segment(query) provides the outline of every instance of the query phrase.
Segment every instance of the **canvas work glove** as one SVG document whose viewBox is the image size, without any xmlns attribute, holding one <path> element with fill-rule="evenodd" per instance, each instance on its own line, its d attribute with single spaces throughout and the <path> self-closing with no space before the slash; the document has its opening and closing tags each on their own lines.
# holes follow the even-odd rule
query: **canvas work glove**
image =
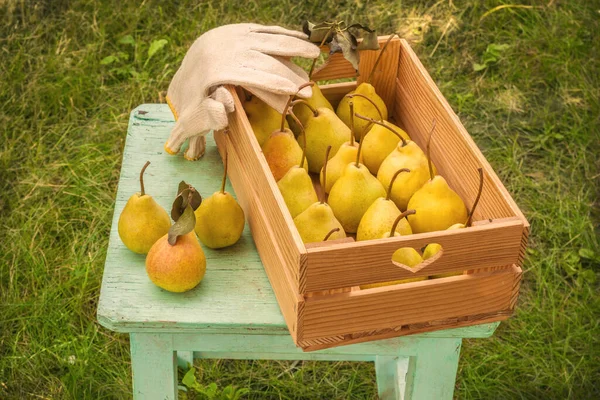
<svg viewBox="0 0 600 400">
<path fill-rule="evenodd" d="M 294 94 L 299 86 L 309 80 L 305 71 L 290 61 L 290 57 L 316 58 L 320 52 L 319 48 L 308 41 L 304 33 L 285 29 L 277 26 L 264 26 L 256 24 L 234 24 L 216 28 L 205 33 L 196 40 L 189 50 L 170 84 L 167 94 L 167 101 L 176 119 L 176 123 L 164 147 L 169 154 L 176 154 L 186 139 L 190 139 L 188 150 L 184 156 L 188 159 L 197 159 L 203 154 L 205 145 L 205 135 L 211 130 L 222 130 L 228 125 L 227 114 L 234 109 L 232 96 L 222 85 L 228 84 L 241 86 L 261 99 L 281 113 L 289 96 Z M 306 87 L 298 94 L 302 97 L 311 97 L 311 87 Z"/>
</svg>

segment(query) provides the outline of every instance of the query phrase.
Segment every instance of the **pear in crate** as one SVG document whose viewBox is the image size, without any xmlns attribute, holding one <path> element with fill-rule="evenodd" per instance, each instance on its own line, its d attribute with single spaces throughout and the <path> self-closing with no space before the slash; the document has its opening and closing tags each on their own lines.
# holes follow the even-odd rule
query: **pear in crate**
<svg viewBox="0 0 600 400">
<path fill-rule="evenodd" d="M 327 175 L 326 180 L 324 174 L 324 168 L 321 169 L 320 176 L 320 182 L 325 193 L 329 193 L 334 183 L 338 180 L 347 164 L 348 165 L 356 160 L 358 149 L 358 144 L 354 141 L 353 124 L 351 119 L 351 123 L 349 137 L 349 141 L 343 143 L 333 157 L 327 162 Z M 351 110 L 353 107 L 353 103 L 352 100 L 349 104 Z M 362 154 L 359 160 L 359 162 L 362 162 Z"/>
<path fill-rule="evenodd" d="M 392 256 L 392 260 L 396 262 L 407 266 L 413 268 L 422 262 L 424 260 L 419 253 L 414 249 L 410 247 L 404 247 L 395 251 Z M 361 289 L 366 289 L 391 285 L 427 280 L 427 277 L 423 276 L 424 277 L 418 277 L 392 281 L 363 285 L 360 286 Z M 414 214 L 414 210 L 408 210 L 398 215 L 390 231 L 386 232 L 381 238 L 388 238 L 392 236 L 393 231 L 393 237 L 400 236 L 396 229 L 397 224 L 408 216 Z"/>
<path fill-rule="evenodd" d="M 416 210 L 416 214 L 409 217 L 408 219 L 414 233 L 420 233 L 444 230 L 455 224 L 464 223 L 468 218 L 466 206 L 462 200 L 449 186 L 447 182 L 442 176 L 434 174 L 430 156 L 430 143 L 433 132 L 433 128 L 428 141 L 427 149 L 429 164 L 430 179 L 410 198 L 407 207 Z"/>
<path fill-rule="evenodd" d="M 334 110 L 331 104 L 322 93 L 318 85 L 313 82 L 312 89 L 312 95 L 310 98 L 304 99 L 307 103 L 315 109 L 323 108 L 327 108 L 333 111 Z M 303 126 L 306 126 L 309 120 L 313 114 L 307 106 L 300 104 L 294 104 L 292 111 Z M 300 134 L 302 130 L 296 121 L 292 118 L 288 118 L 291 129 L 296 135 Z"/>
<path fill-rule="evenodd" d="M 404 168 L 397 171 L 392 179 L 385 198 L 381 197 L 375 200 L 367 210 L 363 216 L 358 227 L 356 238 L 357 241 L 376 239 L 381 238 L 385 233 L 389 233 L 391 227 L 394 223 L 396 219 L 401 213 L 395 204 L 390 198 L 391 190 L 396 179 L 400 173 L 407 173 L 411 171 Z M 412 231 L 406 219 L 403 217 L 397 225 L 396 232 L 402 235 L 411 235 Z"/>
<path fill-rule="evenodd" d="M 303 151 L 294 136 L 291 130 L 285 127 L 285 116 L 290 106 L 290 100 L 286 105 L 280 121 L 280 127 L 270 135 L 270 136 L 265 142 L 262 147 L 263 154 L 276 181 L 278 181 L 294 166 L 301 165 L 300 163 L 303 156 Z M 302 167 L 307 168 L 306 163 Z"/>
<path fill-rule="evenodd" d="M 157 240 L 168 232 L 171 225 L 168 213 L 149 195 L 145 191 L 143 179 L 143 175 L 150 162 L 148 161 L 141 170 L 140 175 L 140 181 L 141 191 L 131 196 L 128 200 L 123 210 L 120 215 L 118 223 L 118 232 L 122 241 L 128 249 L 136 253 L 143 254 L 147 254 L 151 247 Z"/>
<path fill-rule="evenodd" d="M 356 232 L 361 219 L 371 204 L 378 198 L 386 196 L 386 191 L 382 185 L 369 171 L 364 165 L 359 163 L 359 159 L 361 152 L 362 142 L 360 142 L 356 160 L 346 166 L 341 176 L 335 183 L 330 191 L 328 201 L 336 217 L 340 222 L 346 232 L 352 233 Z"/>
<path fill-rule="evenodd" d="M 271 134 L 279 128 L 281 123 L 282 115 L 274 109 L 261 100 L 256 96 L 252 96 L 251 99 L 244 102 L 243 106 L 253 131 L 260 146 L 269 138 Z M 284 123 L 284 128 L 289 128 L 287 122 Z"/>
<path fill-rule="evenodd" d="M 385 187 L 389 187 L 391 179 L 396 171 L 403 168 L 410 169 L 410 173 L 403 174 L 399 178 L 392 191 L 390 197 L 401 211 L 407 209 L 408 202 L 411 197 L 429 178 L 427 157 L 415 142 L 408 140 L 407 141 L 398 143 L 396 149 L 390 153 L 382 163 L 377 174 L 377 178 Z"/>
<path fill-rule="evenodd" d="M 294 219 L 294 223 L 304 243 L 320 242 L 325 238 L 333 240 L 346 237 L 343 227 L 336 218 L 330 206 L 325 201 L 323 193 L 321 199 L 314 203 L 301 213 Z M 332 146 L 328 146 L 325 156 L 327 160 Z M 324 161 L 325 170 L 328 162 Z M 333 230 L 333 234 L 328 235 Z"/>
<path fill-rule="evenodd" d="M 328 108 L 323 107 L 315 109 L 303 100 L 295 100 L 294 104 L 301 104 L 309 108 L 312 113 L 312 115 L 304 126 L 306 139 L 306 156 L 308 163 L 310 172 L 319 173 L 324 165 L 324 156 L 328 146 L 332 146 L 331 155 L 336 154 L 339 149 L 347 139 L 350 133 L 350 129 L 339 119 L 333 111 Z"/>
<path fill-rule="evenodd" d="M 216 249 L 230 246 L 236 243 L 242 235 L 245 223 L 244 211 L 230 193 L 225 191 L 228 165 L 227 154 L 225 154 L 225 160 L 224 173 L 220 190 L 204 200 L 195 211 L 195 230 L 201 242 L 210 248 Z"/>
<path fill-rule="evenodd" d="M 304 165 L 306 144 L 305 141 L 305 135 L 303 135 L 304 140 L 303 147 L 303 153 L 300 164 L 289 169 L 282 179 L 277 182 L 278 187 L 280 191 L 292 218 L 294 218 L 305 210 L 311 205 L 319 201 L 311 179 L 307 171 L 298 165 Z M 298 119 L 294 119 L 299 128 L 303 131 L 303 127 L 301 123 Z M 295 117 L 292 112 L 293 119 Z"/>
<path fill-rule="evenodd" d="M 172 292 L 185 292 L 195 287 L 204 277 L 206 270 L 206 257 L 194 232 L 195 220 L 194 207 L 198 207 L 201 198 L 194 188 L 182 182 L 179 188 L 179 192 L 173 204 L 171 213 L 176 221 L 170 228 L 167 234 L 157 240 L 150 250 L 146 258 L 146 271 L 151 281 L 159 287 Z"/>
<path fill-rule="evenodd" d="M 401 140 L 405 146 L 407 140 L 411 140 L 407 133 L 395 125 L 387 121 L 378 121 L 367 118 L 362 118 L 374 124 L 369 130 L 365 136 L 363 146 L 363 157 L 364 163 L 372 174 L 376 176 L 379 170 L 381 164 L 390 153 L 397 147 Z"/>
<path fill-rule="evenodd" d="M 376 92 L 374 87 L 369 83 L 363 82 L 358 87 L 343 98 L 338 105 L 336 112 L 339 118 L 348 126 L 350 126 L 351 114 L 349 104 L 350 99 L 354 99 L 354 112 L 377 120 L 387 120 L 388 116 L 387 108 L 384 102 Z M 355 136 L 358 141 L 367 132 L 370 126 L 370 122 L 363 120 L 355 122 Z"/>
<path fill-rule="evenodd" d="M 467 220 L 464 224 L 462 223 L 457 223 L 450 226 L 447 230 L 463 229 L 463 228 L 471 226 L 473 214 L 479 202 L 483 188 L 483 171 L 481 167 L 478 169 L 480 181 L 479 184 L 478 192 L 472 207 L 468 214 L 469 215 Z M 437 243 L 429 243 L 425 248 L 423 252 L 423 259 L 426 260 L 432 258 L 442 250 L 442 246 Z M 440 278 L 459 275 L 462 275 L 462 272 L 451 272 L 449 273 L 434 275 L 433 274 L 432 278 Z"/>
</svg>

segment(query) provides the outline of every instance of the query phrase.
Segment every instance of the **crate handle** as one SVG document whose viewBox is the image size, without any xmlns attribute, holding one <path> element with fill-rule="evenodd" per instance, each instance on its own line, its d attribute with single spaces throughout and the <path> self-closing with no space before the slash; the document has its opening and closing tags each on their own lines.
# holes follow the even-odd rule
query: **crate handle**
<svg viewBox="0 0 600 400">
<path fill-rule="evenodd" d="M 435 262 L 443 256 L 444 252 L 443 247 L 440 247 L 440 250 L 436 254 L 429 258 L 412 267 L 409 266 L 396 261 L 393 258 L 395 253 L 400 250 L 407 247 L 403 247 L 396 250 L 392 255 L 391 263 L 398 267 L 406 270 L 412 273 L 416 273 Z M 414 249 L 418 252 L 417 253 L 421 254 L 418 249 Z"/>
</svg>

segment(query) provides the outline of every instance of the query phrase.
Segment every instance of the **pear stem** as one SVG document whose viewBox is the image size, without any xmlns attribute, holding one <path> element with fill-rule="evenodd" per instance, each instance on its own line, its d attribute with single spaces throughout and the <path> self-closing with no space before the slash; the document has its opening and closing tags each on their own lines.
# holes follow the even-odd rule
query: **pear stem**
<svg viewBox="0 0 600 400">
<path fill-rule="evenodd" d="M 428 165 L 430 177 L 432 181 L 434 177 L 433 170 L 433 165 L 431 160 L 430 151 L 430 145 L 432 136 L 436 126 L 436 119 L 433 119 L 432 126 L 431 130 L 430 131 L 427 143 L 427 153 Z"/>
<path fill-rule="evenodd" d="M 144 196 L 145 194 L 145 190 L 143 178 L 143 175 L 146 169 L 150 164 L 150 161 L 147 161 L 143 167 L 140 173 L 140 185 L 141 189 L 140 196 Z"/>
<path fill-rule="evenodd" d="M 327 241 L 332 234 L 341 230 L 338 228 L 333 228 L 332 230 L 328 232 L 323 240 L 323 241 Z"/>
<path fill-rule="evenodd" d="M 311 81 L 309 81 L 299 86 L 297 90 L 294 94 L 294 95 L 289 96 L 288 101 L 287 101 L 282 114 L 282 118 L 281 122 L 280 131 L 283 132 L 285 127 L 285 119 L 289 109 L 295 96 L 304 88 L 310 86 L 312 87 L 315 83 Z"/>
<path fill-rule="evenodd" d="M 390 237 L 394 237 L 397 226 L 401 220 L 409 215 L 416 214 L 416 211 L 411 209 L 412 210 L 407 210 L 403 212 L 397 217 L 392 226 L 390 233 Z"/>
<path fill-rule="evenodd" d="M 327 165 L 331 148 L 333 146 L 329 145 L 327 148 L 325 158 L 325 162 L 323 166 L 323 182 L 322 193 L 320 197 L 320 202 L 321 204 L 325 203 L 324 195 L 327 185 L 326 186 L 327 180 L 326 182 L 327 176 Z"/>
<path fill-rule="evenodd" d="M 355 165 L 358 169 L 359 165 L 359 162 L 360 156 L 362 149 L 363 142 L 365 131 L 364 133 L 364 129 L 361 133 L 361 135 L 359 145 L 357 152 L 356 160 Z"/>
<path fill-rule="evenodd" d="M 382 122 L 373 119 L 362 115 L 358 113 L 354 115 L 359 118 L 370 122 L 381 126 L 385 128 L 386 128 L 397 136 L 402 142 L 402 147 L 406 146 L 407 143 L 405 138 L 398 132 L 390 126 L 389 126 Z"/>
<path fill-rule="evenodd" d="M 365 82 L 370 84 L 377 67 L 381 59 L 382 54 L 384 53 L 391 40 L 398 34 L 394 33 L 389 36 L 389 37 L 384 46 L 380 52 L 366 81 Z"/>
<path fill-rule="evenodd" d="M 225 188 L 227 176 L 228 166 L 228 155 L 227 150 L 225 150 L 224 167 L 224 173 L 222 181 L 220 193 L 221 191 L 222 195 L 225 191 Z"/>
<path fill-rule="evenodd" d="M 296 105 L 297 104 L 302 104 L 309 108 L 315 117 L 317 117 L 319 114 L 317 110 L 311 105 L 306 101 L 302 99 L 297 99 L 292 102 L 292 107 Z"/>
<path fill-rule="evenodd" d="M 354 105 L 352 101 L 352 100 L 349 101 L 350 117 L 350 146 L 354 146 Z"/>
<path fill-rule="evenodd" d="M 306 133 L 303 125 L 301 122 L 293 112 L 292 110 L 289 115 L 292 117 L 299 127 L 301 131 L 303 138 L 302 152 L 301 161 L 299 167 L 302 169 L 305 161 L 306 143 Z"/>
<path fill-rule="evenodd" d="M 323 39 L 319 47 L 322 47 L 325 43 L 327 39 L 331 33 L 334 28 L 335 25 L 334 25 L 330 27 L 327 33 Z M 314 59 L 313 60 L 308 76 L 310 80 L 311 78 L 312 80 L 312 75 L 314 71 L 314 68 L 316 64 L 318 57 Z"/>
<path fill-rule="evenodd" d="M 393 185 L 398 175 L 402 172 L 411 172 L 411 170 L 407 168 L 402 168 L 395 172 L 390 182 L 387 192 L 386 200 L 390 200 L 391 193 Z"/>
<path fill-rule="evenodd" d="M 480 200 L 482 192 L 483 187 L 484 175 L 482 167 L 478 168 L 479 178 L 479 186 L 477 195 L 469 214 L 467 221 L 465 225 L 466 227 L 470 227 L 472 223 L 472 220 L 474 212 Z"/>
<path fill-rule="evenodd" d="M 378 113 L 379 117 L 380 117 L 380 121 L 382 121 L 384 120 L 383 115 L 381 111 L 374 101 L 368 97 L 362 94 L 358 93 L 351 93 L 353 94 L 348 94 L 343 97 L 347 97 L 351 99 L 354 97 L 360 97 L 365 99 L 369 102 L 371 103 Z"/>
</svg>

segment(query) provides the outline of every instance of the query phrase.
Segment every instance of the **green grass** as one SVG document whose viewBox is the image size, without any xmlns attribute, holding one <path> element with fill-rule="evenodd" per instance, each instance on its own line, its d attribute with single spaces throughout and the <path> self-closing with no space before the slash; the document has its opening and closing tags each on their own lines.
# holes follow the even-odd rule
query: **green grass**
<svg viewBox="0 0 600 400">
<path fill-rule="evenodd" d="M 191 42 L 202 32 L 220 24 L 251 21 L 296 27 L 306 18 L 317 21 L 333 17 L 365 23 L 384 33 L 398 30 L 411 39 L 422 61 L 532 224 L 530 246 L 517 313 L 490 339 L 465 341 L 455 391 L 457 398 L 599 398 L 600 302 L 598 281 L 600 250 L 598 239 L 600 72 L 600 4 L 584 0 L 531 2 L 536 8 L 503 8 L 481 18 L 501 1 L 458 1 L 348 2 L 343 7 L 331 0 L 307 3 L 246 1 L 241 8 L 236 1 L 178 2 L 67 1 L 0 1 L 0 340 L 0 398 L 106 399 L 131 397 L 128 337 L 110 332 L 96 324 L 95 314 L 129 111 L 142 102 L 158 102 Z M 200 361 L 199 382 L 250 388 L 251 398 L 376 398 L 372 364 L 242 361 Z M 151 41 L 166 39 L 168 44 L 148 60 L 147 52 Z M 112 54 L 121 59 L 105 66 L 100 61 Z M 133 37 L 136 44 L 118 43 L 125 34 Z M 474 63 L 486 66 L 475 72 Z"/>
</svg>

